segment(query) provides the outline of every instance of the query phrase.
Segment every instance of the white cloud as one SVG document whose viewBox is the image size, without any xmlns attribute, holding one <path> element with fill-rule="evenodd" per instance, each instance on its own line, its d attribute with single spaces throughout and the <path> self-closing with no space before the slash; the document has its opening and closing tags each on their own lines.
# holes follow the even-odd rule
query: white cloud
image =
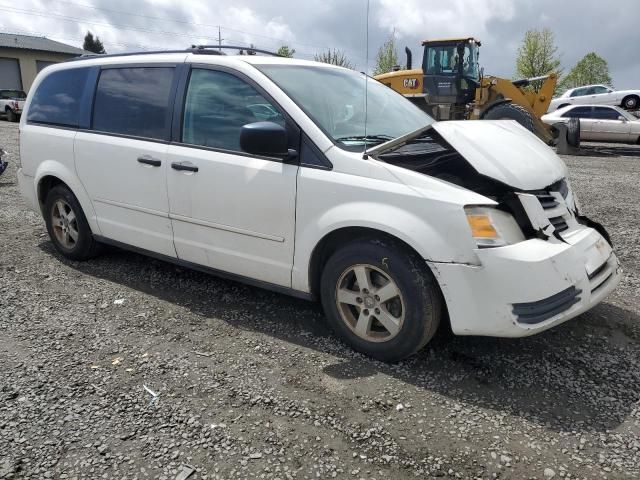
<svg viewBox="0 0 640 480">
<path fill-rule="evenodd" d="M 425 39 L 430 38 L 440 38 L 466 36 L 475 36 L 481 39 L 485 38 L 491 34 L 487 29 L 487 23 L 493 19 L 508 20 L 514 16 L 515 10 L 513 0 L 451 0 L 447 1 L 433 0 L 379 0 L 380 7 L 377 12 L 376 19 L 379 26 L 390 31 L 395 28 L 400 35 Z"/>
<path fill-rule="evenodd" d="M 276 49 L 285 42 L 295 49 L 300 58 L 313 58 L 314 53 L 327 48 L 342 48 L 358 69 L 363 69 L 366 61 L 365 0 L 180 0 L 21 0 L 0 4 L 0 31 L 41 35 L 80 47 L 86 30 L 90 30 L 101 38 L 108 52 L 149 49 L 184 48 L 194 43 L 217 43 L 217 25 L 221 25 L 224 43 L 247 45 L 251 43 L 260 48 Z M 508 77 L 513 75 L 518 45 L 527 29 L 549 27 L 554 31 L 565 70 L 569 69 L 588 52 L 595 51 L 608 60 L 616 87 L 638 87 L 638 73 L 635 49 L 637 34 L 637 0 L 616 0 L 616 8 L 608 10 L 608 22 L 602 22 L 602 0 L 560 1 L 556 0 L 394 0 L 371 0 L 369 62 L 392 29 L 396 29 L 400 46 L 408 45 L 419 56 L 420 40 L 441 37 L 474 36 L 483 41 L 481 61 L 487 73 Z"/>
<path fill-rule="evenodd" d="M 270 44 L 276 41 L 281 43 L 295 41 L 295 36 L 289 26 L 281 16 L 271 17 L 267 14 L 259 13 L 256 9 L 245 6 L 236 6 L 230 1 L 228 6 L 218 2 L 214 17 L 211 11 L 211 2 L 204 0 L 191 0 L 188 11 L 191 15 L 194 24 L 201 23 L 207 18 L 207 23 L 220 24 L 223 28 L 224 43 L 231 44 L 257 44 L 262 41 L 268 40 Z M 217 30 L 210 28 L 202 28 L 196 27 L 196 32 L 201 34 L 206 30 L 209 40 L 217 35 Z"/>
</svg>

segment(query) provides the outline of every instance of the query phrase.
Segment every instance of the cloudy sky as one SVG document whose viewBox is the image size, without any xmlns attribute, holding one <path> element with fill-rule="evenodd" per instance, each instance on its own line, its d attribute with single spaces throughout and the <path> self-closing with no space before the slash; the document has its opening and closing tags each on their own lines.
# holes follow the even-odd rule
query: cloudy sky
<svg viewBox="0 0 640 480">
<path fill-rule="evenodd" d="M 253 44 L 261 48 L 274 49 L 283 44 L 291 45 L 299 58 L 313 58 L 314 53 L 329 47 L 342 49 L 361 71 L 367 66 L 366 30 L 366 0 L 165 0 L 4 0 L 0 0 L 0 31 L 41 35 L 79 47 L 87 29 L 100 36 L 108 52 L 149 49 L 182 48 L 195 43 L 216 43 L 220 26 L 223 43 L 238 45 Z M 394 30 L 400 46 L 408 45 L 413 49 L 414 57 L 419 57 L 421 39 L 454 36 L 474 36 L 483 41 L 481 63 L 488 74 L 513 77 L 517 47 L 527 29 L 549 27 L 555 32 L 563 66 L 567 72 L 587 52 L 594 51 L 608 60 L 615 88 L 640 88 L 640 27 L 640 0 L 444 0 L 370 0 L 369 29 L 369 57 L 374 59 L 377 49 Z"/>
</svg>

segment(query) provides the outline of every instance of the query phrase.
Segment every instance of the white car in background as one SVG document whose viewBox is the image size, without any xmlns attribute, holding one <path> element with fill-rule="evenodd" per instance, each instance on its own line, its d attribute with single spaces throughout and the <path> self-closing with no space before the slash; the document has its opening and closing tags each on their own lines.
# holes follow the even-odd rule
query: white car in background
<svg viewBox="0 0 640 480">
<path fill-rule="evenodd" d="M 26 98 L 26 94 L 23 90 L 9 89 L 0 89 L 0 115 L 4 115 L 9 122 L 16 122 L 19 120 Z"/>
<path fill-rule="evenodd" d="M 579 104 L 604 105 L 619 106 L 628 110 L 636 110 L 640 105 L 640 90 L 630 90 L 616 91 L 604 85 L 589 85 L 568 90 L 561 96 L 552 100 L 549 107 L 549 112 L 571 105 Z"/>
<path fill-rule="evenodd" d="M 584 105 L 564 107 L 545 115 L 541 118 L 544 123 L 551 125 L 558 123 L 567 123 L 572 118 L 580 118 L 580 138 L 584 141 L 598 141 L 640 144 L 640 119 L 628 112 L 616 106 Z"/>
</svg>

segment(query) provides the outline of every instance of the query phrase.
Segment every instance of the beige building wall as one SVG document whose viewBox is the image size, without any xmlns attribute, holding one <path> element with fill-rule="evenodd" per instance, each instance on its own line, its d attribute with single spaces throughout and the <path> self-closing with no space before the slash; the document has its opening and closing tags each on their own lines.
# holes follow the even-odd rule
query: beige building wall
<svg viewBox="0 0 640 480">
<path fill-rule="evenodd" d="M 51 62 L 62 62 L 77 55 L 70 54 L 47 52 L 31 50 L 7 48 L 0 48 L 0 58 L 12 58 L 19 59 L 23 90 L 28 93 L 29 90 L 37 74 L 36 60 Z"/>
</svg>

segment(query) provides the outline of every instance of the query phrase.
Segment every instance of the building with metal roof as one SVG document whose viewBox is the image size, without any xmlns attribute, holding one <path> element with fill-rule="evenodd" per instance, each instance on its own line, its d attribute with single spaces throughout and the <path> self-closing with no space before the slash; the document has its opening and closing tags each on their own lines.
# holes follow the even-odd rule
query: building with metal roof
<svg viewBox="0 0 640 480">
<path fill-rule="evenodd" d="M 64 44 L 44 37 L 6 33 L 0 33 L 0 89 L 19 89 L 28 91 L 38 72 L 49 65 L 61 62 L 86 53 L 83 49 Z"/>
</svg>

